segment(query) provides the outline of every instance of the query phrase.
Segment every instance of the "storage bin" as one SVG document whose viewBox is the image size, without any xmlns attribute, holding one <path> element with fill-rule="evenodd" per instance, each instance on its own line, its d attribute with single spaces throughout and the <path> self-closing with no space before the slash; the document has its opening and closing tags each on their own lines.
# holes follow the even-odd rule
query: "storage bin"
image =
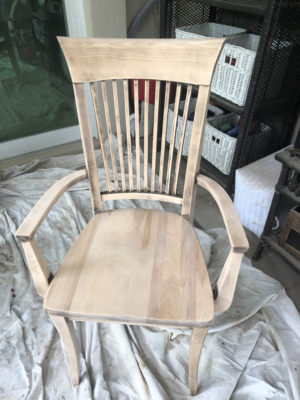
<svg viewBox="0 0 300 400">
<path fill-rule="evenodd" d="M 208 119 L 205 128 L 202 152 L 202 156 L 222 172 L 227 175 L 229 174 L 235 150 L 237 138 L 232 137 L 227 134 L 219 130 L 221 126 L 226 123 L 230 124 L 234 126 L 238 123 L 240 116 L 233 113 L 216 116 Z"/>
<path fill-rule="evenodd" d="M 186 124 L 185 135 L 183 144 L 182 155 L 186 156 L 188 155 L 190 140 L 193 124 L 193 120 L 187 120 Z M 175 148 L 178 149 L 179 145 L 179 141 L 183 117 L 179 114 L 183 114 L 185 103 L 185 99 L 179 103 L 179 113 L 177 121 L 177 125 L 175 135 Z M 167 135 L 167 142 L 170 143 L 171 139 L 172 126 L 174 113 L 174 104 L 170 104 L 168 112 Z M 196 103 L 197 98 L 191 98 L 188 112 L 188 116 L 195 111 Z M 215 115 L 220 115 L 224 113 L 223 110 L 210 104 L 208 106 L 209 110 L 215 113 Z"/>
<path fill-rule="evenodd" d="M 211 87 L 211 91 L 241 106 L 244 106 L 246 100 L 250 82 L 256 54 L 260 38 L 258 35 L 248 34 L 244 34 L 233 38 L 232 36 L 225 45 L 219 57 L 213 77 Z"/>
<path fill-rule="evenodd" d="M 183 27 L 176 28 L 176 38 L 181 39 L 196 39 L 208 37 L 227 37 L 227 40 L 219 57 L 213 77 L 211 87 L 211 91 L 241 106 L 245 104 L 257 50 L 260 38 L 258 35 L 246 34 L 244 29 L 234 27 L 221 24 L 209 23 Z"/>
<path fill-rule="evenodd" d="M 196 39 L 208 37 L 229 37 L 233 35 L 244 33 L 247 31 L 241 28 L 229 26 L 227 25 L 214 23 L 210 22 L 211 23 L 205 23 L 196 25 L 180 27 L 175 29 L 176 39 Z"/>
<path fill-rule="evenodd" d="M 278 181 L 281 169 L 281 163 L 274 158 L 275 152 L 250 164 L 235 171 L 234 204 L 243 225 L 245 227 L 259 237 L 261 236 L 268 215 L 275 189 L 275 186 Z"/>
</svg>

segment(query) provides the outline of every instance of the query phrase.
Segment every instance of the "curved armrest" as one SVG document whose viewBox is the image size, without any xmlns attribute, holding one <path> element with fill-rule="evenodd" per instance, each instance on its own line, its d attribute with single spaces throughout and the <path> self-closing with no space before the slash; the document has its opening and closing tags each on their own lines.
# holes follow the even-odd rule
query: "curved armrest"
<svg viewBox="0 0 300 400">
<path fill-rule="evenodd" d="M 248 241 L 239 217 L 231 199 L 222 187 L 210 178 L 209 178 L 200 174 L 197 177 L 197 184 L 208 190 L 215 200 L 221 212 L 230 241 L 231 249 L 221 273 L 218 279 L 216 288 L 217 290 L 217 297 L 215 301 L 215 311 L 224 311 L 230 307 L 234 293 L 243 253 L 247 251 L 249 247 Z"/>
<path fill-rule="evenodd" d="M 17 230 L 16 235 L 21 241 L 25 242 L 31 240 L 41 224 L 53 206 L 59 198 L 68 188 L 87 177 L 87 173 L 86 170 L 81 170 L 70 174 L 61 179 L 51 186 L 35 205 L 28 215 Z"/>
<path fill-rule="evenodd" d="M 16 235 L 22 242 L 22 244 L 28 265 L 30 269 L 35 286 L 39 295 L 44 296 L 48 289 L 50 280 L 52 276 L 51 272 L 36 242 L 33 237 L 39 227 L 55 203 L 64 192 L 71 186 L 87 177 L 87 173 L 86 170 L 80 170 L 68 175 L 57 182 L 49 188 L 36 204 L 17 230 Z"/>
</svg>

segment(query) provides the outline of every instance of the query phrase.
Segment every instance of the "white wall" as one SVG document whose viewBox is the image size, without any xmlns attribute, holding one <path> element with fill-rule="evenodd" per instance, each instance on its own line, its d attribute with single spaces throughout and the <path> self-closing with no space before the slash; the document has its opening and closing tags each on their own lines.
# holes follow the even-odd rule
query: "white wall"
<svg viewBox="0 0 300 400">
<path fill-rule="evenodd" d="M 87 37 L 104 37 L 119 38 L 126 37 L 127 28 L 126 15 L 126 0 L 84 0 L 84 6 L 86 22 L 87 32 Z"/>
</svg>

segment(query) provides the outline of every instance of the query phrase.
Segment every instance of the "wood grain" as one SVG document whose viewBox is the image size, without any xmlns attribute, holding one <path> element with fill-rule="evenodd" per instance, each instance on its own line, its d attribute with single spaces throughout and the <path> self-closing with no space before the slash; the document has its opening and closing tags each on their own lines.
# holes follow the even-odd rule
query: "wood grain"
<svg viewBox="0 0 300 400">
<path fill-rule="evenodd" d="M 75 98 L 79 122 L 83 147 L 86 166 L 88 176 L 91 195 L 92 206 L 94 214 L 101 211 L 102 207 L 100 197 L 100 189 L 99 180 L 92 136 L 91 130 L 88 110 L 85 89 L 83 84 L 73 84 Z"/>
<path fill-rule="evenodd" d="M 243 253 L 237 253 L 231 250 L 227 258 L 217 282 L 217 286 L 218 296 L 215 301 L 215 312 L 221 312 L 226 311 L 230 306 L 232 302 L 235 290 L 241 263 L 243 257 Z"/>
<path fill-rule="evenodd" d="M 215 200 L 219 208 L 222 215 L 229 238 L 231 246 L 234 252 L 239 253 L 243 253 L 247 251 L 249 247 L 249 245 L 243 226 L 241 222 L 238 214 L 234 206 L 232 201 L 229 196 L 226 192 L 219 184 L 208 177 L 200 174 L 197 177 L 197 184 L 208 190 Z"/>
<path fill-rule="evenodd" d="M 139 100 L 138 85 L 138 81 L 136 78 L 134 81 L 134 103 L 135 125 L 135 141 L 136 163 L 136 187 L 137 191 L 141 191 L 141 177 L 140 170 L 141 166 L 140 159 L 140 140 L 139 119 Z"/>
<path fill-rule="evenodd" d="M 148 191 L 148 167 L 149 169 L 148 162 L 148 142 L 149 122 L 149 80 L 145 80 L 144 104 L 144 191 Z"/>
<path fill-rule="evenodd" d="M 114 39 L 57 37 L 69 66 L 72 82 L 87 82 L 116 79 L 148 79 L 172 81 L 200 85 L 209 85 L 211 81 L 214 65 L 225 40 L 224 38 L 180 40 L 160 39 Z"/>
<path fill-rule="evenodd" d="M 50 315 L 50 317 L 55 326 L 58 331 L 60 336 L 63 341 L 67 354 L 69 361 L 71 381 L 74 386 L 78 386 L 80 379 L 80 372 L 79 349 L 78 344 L 74 327 L 73 322 L 63 317 L 54 315 Z"/>
<path fill-rule="evenodd" d="M 231 250 L 227 258 L 224 266 L 218 279 L 216 287 L 218 292 L 218 296 L 215 301 L 215 310 L 218 312 L 226 311 L 231 305 L 235 289 L 243 254 L 248 250 L 249 246 L 247 238 L 237 212 L 230 198 L 223 188 L 218 183 L 207 177 L 199 174 L 197 177 L 197 184 L 208 190 L 215 200 L 219 208 L 224 221 L 231 245 Z"/>
<path fill-rule="evenodd" d="M 113 173 L 114 179 L 115 190 L 117 191 L 119 190 L 119 186 L 117 170 L 116 158 L 114 148 L 112 131 L 111 124 L 109 105 L 108 100 L 106 82 L 104 81 L 101 82 L 101 87 L 103 100 L 105 115 L 107 131 L 108 141 L 109 141 L 110 155 Z"/>
<path fill-rule="evenodd" d="M 37 291 L 40 296 L 44 297 L 49 287 L 48 280 L 51 272 L 35 240 L 33 239 L 30 241 L 22 243 L 23 248 L 30 271 Z"/>
<path fill-rule="evenodd" d="M 123 82 L 124 98 L 125 118 L 126 124 L 126 130 L 127 148 L 128 164 L 129 186 L 129 190 L 132 191 L 133 189 L 133 176 L 132 155 L 131 135 L 130 124 L 130 116 L 129 105 L 128 80 L 124 80 Z"/>
<path fill-rule="evenodd" d="M 164 107 L 163 116 L 162 130 L 161 145 L 160 157 L 159 176 L 159 191 L 162 192 L 163 190 L 163 182 L 164 160 L 165 155 L 166 137 L 167 132 L 168 112 L 169 105 L 170 91 L 170 81 L 166 82 L 165 91 Z"/>
<path fill-rule="evenodd" d="M 208 330 L 207 326 L 203 328 L 193 328 L 191 338 L 190 346 L 189 369 L 189 379 L 190 389 L 191 395 L 197 395 L 197 384 L 198 366 L 202 348 Z"/>
<path fill-rule="evenodd" d="M 49 188 L 46 192 L 40 199 L 33 208 L 17 230 L 16 235 L 19 239 L 23 241 L 27 241 L 31 239 L 34 235 L 45 218 L 53 206 L 63 193 L 70 187 L 80 181 L 87 178 L 87 170 L 81 170 L 72 173 L 66 176 L 58 181 Z"/>
<path fill-rule="evenodd" d="M 167 168 L 166 181 L 166 194 L 169 194 L 171 177 L 172 165 L 174 150 L 175 141 L 175 137 L 177 125 L 177 119 L 178 115 L 181 90 L 182 85 L 178 82 L 176 89 L 176 94 L 174 108 L 173 118 L 171 132 L 170 144 L 169 151 Z"/>
<path fill-rule="evenodd" d="M 196 188 L 196 176 L 200 168 L 201 146 L 205 122 L 206 120 L 207 111 L 209 96 L 209 86 L 200 86 L 198 92 L 196 104 L 194 121 L 191 135 L 190 144 L 187 163 L 183 197 L 182 215 L 188 217 L 192 223 L 193 222 L 195 205 Z"/>
<path fill-rule="evenodd" d="M 92 219 L 76 241 L 63 261 L 45 297 L 44 306 L 49 313 L 73 317 L 98 318 L 105 321 L 118 321 L 122 323 L 141 323 L 145 321 L 154 325 L 200 326 L 211 321 L 214 315 L 212 292 L 206 267 L 199 242 L 191 224 L 184 218 L 176 214 L 162 211 L 134 209 L 124 209 L 105 212 L 97 215 Z"/>
<path fill-rule="evenodd" d="M 101 148 L 103 161 L 106 178 L 108 190 L 110 193 L 112 190 L 111 181 L 107 156 L 105 146 L 105 142 L 103 133 L 103 129 L 101 121 L 99 103 L 97 95 L 96 87 L 96 83 L 92 81 L 91 86 L 91 91 L 94 107 L 97 126 L 99 139 Z"/>
<path fill-rule="evenodd" d="M 156 167 L 157 142 L 158 130 L 158 124 L 159 108 L 160 86 L 160 81 L 156 81 L 155 84 L 155 98 L 154 111 L 153 130 L 153 134 L 152 155 L 152 164 L 151 185 L 151 191 L 154 192 L 155 190 Z"/>
<path fill-rule="evenodd" d="M 184 142 L 186 125 L 188 117 L 188 113 L 190 101 L 192 90 L 192 85 L 188 85 L 183 114 L 182 118 L 182 122 L 181 129 L 179 135 L 179 141 L 177 154 L 175 167 L 172 194 L 176 195 L 177 188 L 179 175 L 180 166 L 182 155 L 182 151 Z"/>
<path fill-rule="evenodd" d="M 124 199 L 131 200 L 150 200 L 163 202 L 167 202 L 181 205 L 183 201 L 181 197 L 172 196 L 159 193 L 155 193 L 135 192 L 120 192 L 118 193 L 105 193 L 101 195 L 101 197 L 102 201 L 115 200 L 120 200 Z"/>
<path fill-rule="evenodd" d="M 122 186 L 122 191 L 126 191 L 125 171 L 124 162 L 123 152 L 122 137 L 121 129 L 120 116 L 120 112 L 118 96 L 117 84 L 116 80 L 113 80 L 112 83 L 113 91 L 114 103 L 114 107 L 116 123 L 117 135 L 120 164 Z"/>
</svg>

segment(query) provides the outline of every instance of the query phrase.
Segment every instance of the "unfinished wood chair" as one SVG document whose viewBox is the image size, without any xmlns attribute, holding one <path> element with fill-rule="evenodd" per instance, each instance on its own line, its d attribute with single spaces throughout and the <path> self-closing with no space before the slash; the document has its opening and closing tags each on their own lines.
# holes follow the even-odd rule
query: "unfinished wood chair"
<svg viewBox="0 0 300 400">
<path fill-rule="evenodd" d="M 59 41 L 67 61 L 73 83 L 87 170 L 76 171 L 57 182 L 43 195 L 17 231 L 17 237 L 21 240 L 37 291 L 44 299 L 44 305 L 63 340 L 69 359 L 72 383 L 78 386 L 80 377 L 78 349 L 72 320 L 192 328 L 189 365 L 189 381 L 191 394 L 197 394 L 197 371 L 201 349 L 209 326 L 214 318 L 214 313 L 227 310 L 232 301 L 242 256 L 249 246 L 244 231 L 230 198 L 216 182 L 198 173 L 201 153 L 201 140 L 206 116 L 213 70 L 224 39 L 189 40 L 81 39 L 59 37 Z M 34 239 L 35 233 L 58 198 L 72 185 L 86 178 L 89 182 L 94 216 L 76 240 L 53 277 Z M 193 228 L 193 218 L 197 184 L 207 189 L 215 199 L 223 216 L 231 244 L 231 250 L 216 285 L 212 288 L 199 242 Z M 181 214 L 147 209 L 120 209 L 102 212 L 102 202 L 116 199 L 147 199 L 173 203 L 181 206 Z M 106 179 L 106 184 L 100 189 L 86 94 L 90 90 L 97 124 Z M 186 163 L 181 160 L 191 97 L 196 90 L 197 96 L 193 127 L 189 141 L 189 154 Z M 143 146 L 140 146 L 138 84 L 139 79 L 145 79 L 144 104 Z M 128 79 L 134 82 L 135 139 L 131 139 L 129 113 Z M 153 131 L 149 132 L 149 80 L 155 80 L 155 94 Z M 185 168 L 184 190 L 178 190 L 178 179 L 181 169 Z M 185 101 L 180 132 L 178 132 L 179 104 Z M 168 111 L 172 94 L 175 99 L 172 123 Z M 118 152 L 114 146 L 113 128 L 116 132 Z M 171 133 L 169 144 L 165 145 L 168 128 Z M 125 120 L 125 133 L 121 128 L 121 121 Z M 150 150 L 150 133 L 152 137 L 152 156 Z"/>
</svg>

